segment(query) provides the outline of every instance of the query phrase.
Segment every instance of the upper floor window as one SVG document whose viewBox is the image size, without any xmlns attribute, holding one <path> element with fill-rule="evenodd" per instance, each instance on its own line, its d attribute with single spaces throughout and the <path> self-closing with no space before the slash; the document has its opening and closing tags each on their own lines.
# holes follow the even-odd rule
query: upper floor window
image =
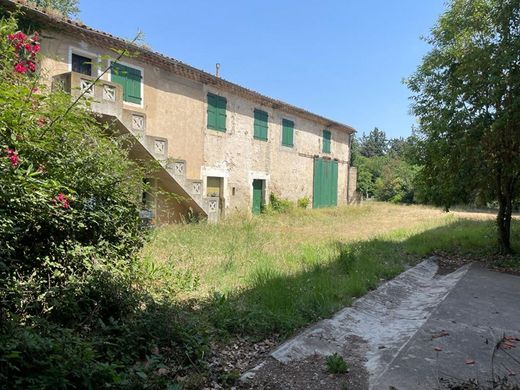
<svg viewBox="0 0 520 390">
<path fill-rule="evenodd" d="M 223 132 L 227 131 L 226 130 L 226 110 L 227 102 L 226 98 L 208 92 L 207 99 L 208 106 L 207 109 L 207 128 Z"/>
<path fill-rule="evenodd" d="M 90 58 L 73 53 L 72 52 L 71 59 L 72 71 L 78 73 L 90 76 L 92 76 L 92 64 L 93 60 Z"/>
<path fill-rule="evenodd" d="M 293 141 L 294 137 L 294 122 L 290 120 L 284 119 L 282 121 L 282 145 L 288 147 L 293 147 L 294 143 Z"/>
<path fill-rule="evenodd" d="M 323 130 L 322 143 L 322 152 L 325 153 L 331 153 L 331 131 L 327 130 Z"/>
<path fill-rule="evenodd" d="M 254 137 L 255 139 L 267 141 L 268 139 L 268 113 L 257 109 L 254 109 Z"/>
<path fill-rule="evenodd" d="M 142 71 L 119 63 L 113 63 L 111 70 L 111 81 L 120 84 L 123 88 L 123 101 L 140 105 L 142 102 Z"/>
</svg>

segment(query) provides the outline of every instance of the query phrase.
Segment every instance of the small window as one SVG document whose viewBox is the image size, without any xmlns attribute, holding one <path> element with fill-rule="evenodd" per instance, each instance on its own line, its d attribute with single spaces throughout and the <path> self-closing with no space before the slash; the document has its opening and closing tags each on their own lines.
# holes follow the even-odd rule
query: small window
<svg viewBox="0 0 520 390">
<path fill-rule="evenodd" d="M 226 112 L 227 102 L 226 98 L 208 92 L 207 99 L 208 106 L 207 111 L 207 128 L 215 130 L 222 132 L 226 132 Z"/>
<path fill-rule="evenodd" d="M 111 81 L 115 83 L 120 84 L 123 88 L 123 98 L 124 102 L 132 103 L 141 105 L 142 101 L 141 91 L 142 81 L 142 74 L 140 70 L 118 63 L 113 63 L 111 70 Z"/>
<path fill-rule="evenodd" d="M 72 59 L 71 57 L 72 67 L 72 71 L 78 73 L 90 76 L 92 76 L 92 64 L 93 60 L 90 58 L 82 56 L 72 53 Z"/>
<path fill-rule="evenodd" d="M 282 123 L 282 145 L 288 147 L 293 147 L 294 129 L 294 122 L 283 118 Z"/>
<path fill-rule="evenodd" d="M 259 140 L 268 141 L 268 113 L 263 111 L 256 109 L 254 111 L 254 138 Z"/>
<path fill-rule="evenodd" d="M 331 132 L 328 130 L 323 130 L 323 135 L 322 152 L 325 153 L 331 153 Z"/>
</svg>

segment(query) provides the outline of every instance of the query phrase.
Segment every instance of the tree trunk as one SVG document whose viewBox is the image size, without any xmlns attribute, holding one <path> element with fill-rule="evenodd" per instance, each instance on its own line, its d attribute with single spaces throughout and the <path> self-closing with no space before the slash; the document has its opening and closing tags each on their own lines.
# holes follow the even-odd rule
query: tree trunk
<svg viewBox="0 0 520 390">
<path fill-rule="evenodd" d="M 512 213 L 512 200 L 511 196 L 500 194 L 498 198 L 499 204 L 499 209 L 497 217 L 498 237 L 499 254 L 511 254 L 512 252 L 510 240 L 511 225 Z"/>
</svg>

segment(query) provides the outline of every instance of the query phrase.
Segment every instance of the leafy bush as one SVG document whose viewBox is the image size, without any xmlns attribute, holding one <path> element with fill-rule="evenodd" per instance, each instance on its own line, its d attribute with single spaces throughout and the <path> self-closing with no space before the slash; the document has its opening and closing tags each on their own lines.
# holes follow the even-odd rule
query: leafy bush
<svg viewBox="0 0 520 390">
<path fill-rule="evenodd" d="M 0 177 L 0 362 L 0 387 L 46 389 L 121 387 L 126 388 L 164 388 L 175 383 L 175 377 L 188 366 L 200 362 L 207 349 L 207 336 L 202 325 L 189 320 L 184 308 L 178 307 L 152 287 L 155 269 L 150 269 L 138 262 L 135 254 L 146 238 L 139 216 L 139 195 L 142 191 L 143 168 L 129 159 L 122 140 L 110 135 L 110 129 L 99 124 L 89 110 L 89 101 L 73 106 L 70 95 L 58 90 L 50 90 L 38 71 L 39 38 L 37 34 L 26 35 L 18 31 L 15 17 L 0 19 Z M 181 275 L 189 283 L 197 283 L 188 275 Z"/>
<path fill-rule="evenodd" d="M 292 206 L 290 201 L 285 199 L 278 198 L 274 193 L 270 193 L 269 200 L 269 210 L 279 213 L 284 213 L 289 211 L 291 207 Z"/>
<path fill-rule="evenodd" d="M 306 197 L 299 198 L 297 201 L 298 208 L 299 207 L 305 209 L 309 207 L 310 201 L 309 197 L 305 196 Z"/>
</svg>

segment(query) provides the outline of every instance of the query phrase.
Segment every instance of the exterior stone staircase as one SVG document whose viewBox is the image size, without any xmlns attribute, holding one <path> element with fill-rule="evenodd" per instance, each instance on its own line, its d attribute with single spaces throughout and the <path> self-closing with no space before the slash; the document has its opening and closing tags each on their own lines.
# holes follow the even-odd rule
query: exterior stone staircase
<svg viewBox="0 0 520 390">
<path fill-rule="evenodd" d="M 207 218 L 209 222 L 217 222 L 220 214 L 218 197 L 205 197 L 203 193 L 203 184 L 201 179 L 190 179 L 186 177 L 186 160 L 168 158 L 168 139 L 150 134 L 146 124 L 146 114 L 123 107 L 122 95 L 122 87 L 118 84 L 102 80 L 93 85 L 95 78 L 74 72 L 69 72 L 53 77 L 53 87 L 62 88 L 74 97 L 86 91 L 85 96 L 89 98 L 91 111 L 101 120 L 112 122 L 123 134 L 127 134 L 137 141 L 133 147 L 135 155 L 140 158 L 157 160 L 162 168 L 158 176 L 165 188 L 182 197 L 186 207 L 202 218 Z"/>
</svg>

